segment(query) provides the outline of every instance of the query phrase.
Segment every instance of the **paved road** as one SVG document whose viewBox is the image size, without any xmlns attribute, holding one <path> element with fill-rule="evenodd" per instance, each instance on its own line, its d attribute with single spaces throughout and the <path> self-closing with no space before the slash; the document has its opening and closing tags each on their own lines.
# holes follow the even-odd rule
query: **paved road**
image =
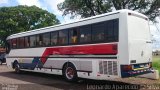
<svg viewBox="0 0 160 90">
<path fill-rule="evenodd" d="M 120 88 L 122 90 L 124 90 L 119 87 L 123 86 L 127 86 L 121 88 L 128 88 L 138 89 L 143 86 L 132 84 L 134 83 L 127 83 L 134 80 L 125 80 L 129 82 L 125 82 L 107 81 L 100 81 L 84 79 L 80 79 L 79 81 L 74 83 L 70 83 L 65 81 L 62 76 L 53 75 L 49 74 L 36 73 L 32 72 L 23 72 L 22 74 L 18 74 L 14 73 L 12 69 L 7 68 L 7 66 L 5 65 L 0 65 L 0 90 L 84 90 L 88 89 L 89 90 L 93 90 L 97 89 L 101 90 L 103 89 L 110 90 L 110 88 L 115 88 L 113 89 Z"/>
</svg>

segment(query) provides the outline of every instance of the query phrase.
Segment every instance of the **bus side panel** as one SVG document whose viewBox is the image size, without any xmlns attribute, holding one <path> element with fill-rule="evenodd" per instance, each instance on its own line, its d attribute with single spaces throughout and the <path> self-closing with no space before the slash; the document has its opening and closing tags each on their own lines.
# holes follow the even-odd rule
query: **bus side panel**
<svg viewBox="0 0 160 90">
<path fill-rule="evenodd" d="M 119 36 L 118 51 L 119 63 L 122 64 L 129 64 L 129 59 L 128 54 L 129 56 L 128 45 L 128 33 L 127 24 L 128 26 L 127 21 L 127 13 L 125 12 L 120 14 L 119 23 Z"/>
</svg>

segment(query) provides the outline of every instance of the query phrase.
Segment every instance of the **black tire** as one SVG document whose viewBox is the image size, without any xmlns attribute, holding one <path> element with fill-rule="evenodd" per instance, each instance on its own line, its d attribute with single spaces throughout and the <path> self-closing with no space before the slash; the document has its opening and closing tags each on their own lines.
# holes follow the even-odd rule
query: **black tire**
<svg viewBox="0 0 160 90">
<path fill-rule="evenodd" d="M 2 65 L 2 60 L 0 60 L 0 65 Z"/>
<path fill-rule="evenodd" d="M 66 80 L 70 82 L 74 82 L 77 81 L 77 77 L 78 79 L 77 74 L 77 73 L 76 69 L 74 65 L 70 63 L 68 63 L 64 65 L 62 72 L 65 79 Z"/>
<path fill-rule="evenodd" d="M 21 66 L 17 63 L 14 64 L 14 69 L 15 73 L 19 74 L 21 72 L 20 67 Z"/>
</svg>

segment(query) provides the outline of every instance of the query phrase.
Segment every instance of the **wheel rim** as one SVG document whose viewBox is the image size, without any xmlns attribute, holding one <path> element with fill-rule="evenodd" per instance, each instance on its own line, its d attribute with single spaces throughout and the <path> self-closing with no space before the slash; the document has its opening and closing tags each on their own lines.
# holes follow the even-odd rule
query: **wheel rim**
<svg viewBox="0 0 160 90">
<path fill-rule="evenodd" d="M 69 66 L 66 70 L 66 77 L 69 79 L 73 79 L 74 75 L 74 69 L 70 67 Z"/>
</svg>

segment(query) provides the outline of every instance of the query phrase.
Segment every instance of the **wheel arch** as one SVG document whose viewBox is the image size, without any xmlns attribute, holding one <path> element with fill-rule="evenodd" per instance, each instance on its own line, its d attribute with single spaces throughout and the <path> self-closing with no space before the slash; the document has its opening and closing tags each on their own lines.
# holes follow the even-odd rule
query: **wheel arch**
<svg viewBox="0 0 160 90">
<path fill-rule="evenodd" d="M 12 68 L 14 69 L 16 64 L 18 63 L 18 60 L 14 60 L 14 62 L 12 64 Z"/>
<path fill-rule="evenodd" d="M 65 65 L 70 64 L 72 64 L 75 68 L 77 70 L 76 64 L 73 63 L 75 62 L 72 62 L 68 61 L 64 63 L 62 67 L 62 72 L 63 70 L 65 66 Z"/>
</svg>

